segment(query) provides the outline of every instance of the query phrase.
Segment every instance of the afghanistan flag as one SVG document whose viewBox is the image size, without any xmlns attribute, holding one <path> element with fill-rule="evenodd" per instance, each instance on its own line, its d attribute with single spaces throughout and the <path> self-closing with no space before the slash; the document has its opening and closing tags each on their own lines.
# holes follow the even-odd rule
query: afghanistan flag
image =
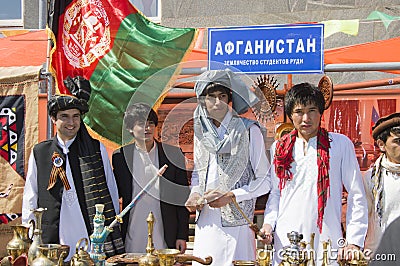
<svg viewBox="0 0 400 266">
<path fill-rule="evenodd" d="M 68 76 L 73 77 L 79 75 L 90 80 L 92 89 L 89 105 L 89 111 L 84 118 L 85 124 L 104 140 L 108 140 L 117 145 L 123 144 L 122 133 L 123 116 L 126 108 L 134 94 L 135 102 L 140 101 L 153 105 L 161 101 L 178 70 L 178 64 L 190 50 L 194 42 L 197 31 L 192 28 L 169 28 L 153 23 L 146 18 L 127 0 L 53 0 L 49 12 L 48 25 L 52 33 L 55 46 L 52 51 L 51 60 L 52 71 L 56 76 L 58 92 L 65 94 L 71 94 L 64 86 L 62 81 Z"/>
</svg>

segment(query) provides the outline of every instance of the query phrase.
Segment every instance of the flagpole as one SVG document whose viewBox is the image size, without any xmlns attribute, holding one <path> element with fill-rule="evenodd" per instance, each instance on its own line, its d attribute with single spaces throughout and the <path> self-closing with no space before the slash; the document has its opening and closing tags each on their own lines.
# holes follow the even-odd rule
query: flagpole
<svg viewBox="0 0 400 266">
<path fill-rule="evenodd" d="M 53 80 L 52 76 L 50 72 L 50 52 L 52 47 L 51 42 L 51 34 L 49 30 L 47 30 L 47 34 L 48 40 L 47 44 L 46 65 L 45 74 L 47 82 L 47 100 L 48 102 L 51 98 L 53 94 Z M 47 115 L 47 139 L 49 139 L 53 137 L 53 126 L 49 115 Z M 46 13 L 47 15 L 50 9 L 54 10 L 53 6 L 54 4 L 54 0 L 50 0 L 47 5 L 46 8 Z M 47 20 L 47 25 L 49 24 Z"/>
<path fill-rule="evenodd" d="M 39 15 L 38 28 L 41 29 L 45 29 L 46 25 L 46 17 L 47 11 L 46 0 L 39 0 Z"/>
</svg>

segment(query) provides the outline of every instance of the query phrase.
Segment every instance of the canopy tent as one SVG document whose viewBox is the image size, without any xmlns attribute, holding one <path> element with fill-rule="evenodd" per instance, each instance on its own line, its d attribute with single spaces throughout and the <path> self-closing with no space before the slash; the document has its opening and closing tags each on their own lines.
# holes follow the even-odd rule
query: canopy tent
<svg viewBox="0 0 400 266">
<path fill-rule="evenodd" d="M 38 30 L 22 34 L 4 38 L 0 38 L 0 67 L 23 66 L 42 66 L 46 61 L 48 37 L 45 30 Z M 324 56 L 325 65 L 331 64 L 368 63 L 393 62 L 400 62 L 400 53 L 398 52 L 400 45 L 400 37 L 390 39 L 377 41 L 330 49 L 325 49 Z M 195 48 L 186 60 L 187 62 L 201 60 L 202 62 L 186 65 L 190 67 L 206 67 L 206 60 L 208 59 L 207 50 Z M 396 74 L 400 74 L 399 70 L 386 71 L 387 72 Z"/>
<path fill-rule="evenodd" d="M 47 49 L 47 35 L 45 30 L 38 30 L 22 34 L 8 37 L 4 38 L 0 38 L 0 67 L 9 67 L 32 66 L 41 66 L 45 63 L 46 59 Z"/>
<path fill-rule="evenodd" d="M 330 49 L 325 50 L 324 55 L 324 59 L 325 65 L 330 64 L 357 63 L 368 63 L 391 62 L 400 62 L 400 55 L 399 51 L 400 43 L 400 37 L 388 39 L 348 46 Z M 386 70 L 385 72 L 400 74 L 400 70 L 392 70 L 390 71 Z"/>
</svg>

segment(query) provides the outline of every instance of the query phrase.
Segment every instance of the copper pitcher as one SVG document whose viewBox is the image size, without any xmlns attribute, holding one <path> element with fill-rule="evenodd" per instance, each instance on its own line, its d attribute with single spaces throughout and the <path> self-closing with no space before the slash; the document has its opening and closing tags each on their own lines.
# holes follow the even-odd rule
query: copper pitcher
<svg viewBox="0 0 400 266">
<path fill-rule="evenodd" d="M 32 242 L 31 237 L 29 237 L 29 233 L 30 225 L 26 224 L 19 224 L 15 225 L 10 225 L 13 230 L 13 238 L 8 242 L 6 247 L 8 255 L 12 256 L 13 259 L 15 259 L 24 253 L 27 254 L 30 246 Z"/>
</svg>

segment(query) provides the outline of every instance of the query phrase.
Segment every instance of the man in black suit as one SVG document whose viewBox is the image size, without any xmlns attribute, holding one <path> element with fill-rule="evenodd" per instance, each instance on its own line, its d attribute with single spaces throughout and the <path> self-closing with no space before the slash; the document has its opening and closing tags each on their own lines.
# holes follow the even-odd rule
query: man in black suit
<svg viewBox="0 0 400 266">
<path fill-rule="evenodd" d="M 121 230 L 127 252 L 136 253 L 145 253 L 147 241 L 147 225 L 146 218 L 149 212 L 153 212 L 155 219 L 153 237 L 155 249 L 170 248 L 175 248 L 184 253 L 186 249 L 186 243 L 188 236 L 189 213 L 184 205 L 189 193 L 188 181 L 185 166 L 185 160 L 181 150 L 177 147 L 159 142 L 154 139 L 158 118 L 156 113 L 149 105 L 142 103 L 137 103 L 128 107 L 125 113 L 124 120 L 125 128 L 134 136 L 134 142 L 115 151 L 112 157 L 112 162 L 120 198 L 122 198 L 122 208 L 125 208 L 157 173 L 158 169 L 165 164 L 169 166 L 161 178 L 156 181 L 137 201 L 132 209 L 124 216 Z"/>
</svg>

